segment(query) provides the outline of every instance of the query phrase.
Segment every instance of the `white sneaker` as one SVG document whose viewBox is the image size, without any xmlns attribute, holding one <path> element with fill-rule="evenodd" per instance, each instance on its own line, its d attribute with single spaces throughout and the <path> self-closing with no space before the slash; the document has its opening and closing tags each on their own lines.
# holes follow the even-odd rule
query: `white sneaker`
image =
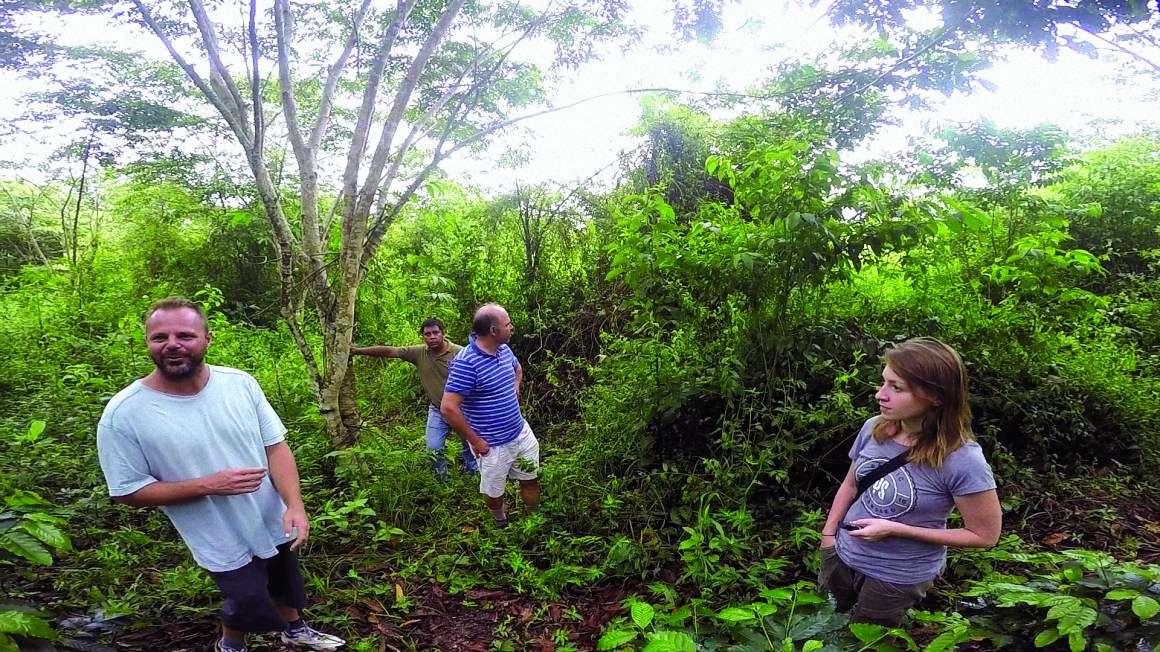
<svg viewBox="0 0 1160 652">
<path fill-rule="evenodd" d="M 219 638 L 215 643 L 214 648 L 214 652 L 247 652 L 247 648 L 243 647 L 239 649 L 231 648 L 226 648 L 223 644 L 223 640 Z"/>
<path fill-rule="evenodd" d="M 323 652 L 337 649 L 345 645 L 346 641 L 338 637 L 317 631 L 306 625 L 303 629 L 294 632 L 282 631 L 281 638 L 284 644 Z"/>
</svg>

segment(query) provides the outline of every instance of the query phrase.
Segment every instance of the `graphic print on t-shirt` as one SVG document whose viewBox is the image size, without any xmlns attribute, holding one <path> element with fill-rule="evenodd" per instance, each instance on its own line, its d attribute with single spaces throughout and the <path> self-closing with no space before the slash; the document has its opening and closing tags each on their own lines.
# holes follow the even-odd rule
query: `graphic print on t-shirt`
<svg viewBox="0 0 1160 652">
<path fill-rule="evenodd" d="M 863 493 L 860 499 L 862 505 L 874 518 L 895 519 L 915 510 L 915 483 L 906 466 L 893 471 L 876 482 Z M 856 478 L 862 478 L 878 467 L 888 462 L 888 458 L 870 458 L 861 462 L 856 469 Z"/>
</svg>

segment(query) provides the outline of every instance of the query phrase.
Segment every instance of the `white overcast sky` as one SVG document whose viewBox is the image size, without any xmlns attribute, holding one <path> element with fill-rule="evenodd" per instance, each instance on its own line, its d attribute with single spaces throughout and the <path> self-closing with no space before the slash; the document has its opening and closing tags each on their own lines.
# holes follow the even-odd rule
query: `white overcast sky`
<svg viewBox="0 0 1160 652">
<path fill-rule="evenodd" d="M 590 64 L 561 87 L 553 102 L 556 107 L 607 93 L 642 87 L 665 87 L 704 92 L 722 85 L 738 91 L 765 78 L 768 69 L 784 59 L 817 54 L 835 39 L 835 31 L 821 15 L 822 9 L 791 1 L 749 0 L 727 5 L 724 29 L 713 44 L 685 43 L 676 51 L 657 51 L 658 45 L 676 45 L 672 31 L 669 0 L 632 0 L 639 21 L 650 27 L 641 45 L 629 53 L 615 52 L 602 61 Z M 1117 67 L 1108 57 L 1093 61 L 1066 51 L 1052 64 L 1032 53 L 1013 53 L 1009 60 L 984 74 L 998 89 L 945 99 L 937 111 L 907 116 L 902 126 L 883 132 L 862 152 L 885 153 L 902 147 L 906 136 L 920 133 L 924 124 L 989 118 L 1002 127 L 1017 128 L 1051 122 L 1072 131 L 1084 131 L 1095 120 L 1126 120 L 1130 124 L 1151 120 L 1158 113 L 1154 102 L 1141 101 L 1139 84 L 1126 88 L 1110 80 Z M 492 163 L 459 159 L 445 166 L 453 179 L 494 188 L 539 181 L 572 182 L 589 176 L 615 163 L 620 152 L 635 145 L 626 132 L 640 117 L 638 96 L 623 94 L 593 100 L 571 109 L 524 122 L 531 162 L 517 169 L 498 167 Z M 32 140 L 7 138 L 0 151 L 0 159 L 10 161 L 35 160 L 44 150 Z M 30 87 L 0 74 L 0 119 L 19 113 L 18 93 Z M 116 29 L 85 21 L 63 37 L 80 42 L 92 33 L 115 33 Z M 138 32 L 130 43 L 161 55 L 160 47 Z M 1102 128 L 1114 135 L 1114 127 Z"/>
<path fill-rule="evenodd" d="M 835 30 L 821 15 L 823 8 L 758 0 L 745 0 L 739 5 L 728 4 L 724 30 L 712 45 L 685 44 L 679 54 L 657 52 L 649 47 L 672 41 L 665 0 L 635 2 L 653 27 L 641 49 L 588 66 L 560 96 L 559 104 L 619 89 L 657 86 L 703 91 L 712 91 L 719 82 L 738 91 L 765 77 L 765 71 L 782 60 L 817 54 L 835 40 Z M 1093 120 L 1125 120 L 1123 127 L 1104 126 L 1102 132 L 1113 136 L 1134 130 L 1160 115 L 1155 102 L 1141 101 L 1142 88 L 1127 89 L 1112 80 L 1119 66 L 1115 58 L 1090 59 L 1067 50 L 1052 64 L 1035 53 L 1013 51 L 1007 60 L 982 75 L 997 86 L 997 91 L 947 97 L 934 113 L 908 114 L 901 126 L 884 130 L 867 145 L 867 153 L 878 155 L 903 148 L 907 136 L 921 133 L 925 124 L 974 121 L 986 118 L 1005 128 L 1028 128 L 1049 121 L 1073 132 L 1090 134 Z M 563 180 L 589 174 L 616 161 L 616 154 L 634 142 L 624 134 L 641 115 L 637 98 L 625 95 L 596 100 L 569 111 L 532 120 L 526 125 L 535 132 L 533 164 L 521 170 L 491 170 L 487 174 L 492 184 L 501 175 L 510 181 Z"/>
</svg>

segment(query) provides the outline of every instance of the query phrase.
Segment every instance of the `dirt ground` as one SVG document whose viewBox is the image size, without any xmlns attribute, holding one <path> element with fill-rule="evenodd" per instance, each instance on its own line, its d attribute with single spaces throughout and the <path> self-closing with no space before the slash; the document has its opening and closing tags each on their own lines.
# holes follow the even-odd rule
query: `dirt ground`
<svg viewBox="0 0 1160 652">
<path fill-rule="evenodd" d="M 605 624 L 624 611 L 621 601 L 632 593 L 647 593 L 646 587 L 598 587 L 568 594 L 559 601 L 544 603 L 500 590 L 473 590 L 457 596 L 449 595 L 439 584 L 408 586 L 407 594 L 417 607 L 400 618 L 374 599 L 344 607 L 360 636 L 378 639 L 378 652 L 405 650 L 470 652 L 500 649 L 553 651 L 567 643 L 580 650 L 593 650 Z M 1095 471 L 1090 477 L 1050 485 L 1056 488 L 1003 493 L 1008 510 L 1004 529 L 1049 550 L 1083 548 L 1109 551 L 1118 557 L 1133 556 L 1146 563 L 1160 563 L 1160 496 L 1158 492 L 1133 486 Z M 216 618 L 201 618 L 73 640 L 63 647 L 88 652 L 199 652 L 210 649 L 218 634 Z M 252 652 L 281 652 L 288 649 L 274 636 L 251 641 Z M 511 647 L 495 647 L 493 641 L 512 641 Z M 49 582 L 43 582 L 42 587 L 51 592 Z"/>
</svg>

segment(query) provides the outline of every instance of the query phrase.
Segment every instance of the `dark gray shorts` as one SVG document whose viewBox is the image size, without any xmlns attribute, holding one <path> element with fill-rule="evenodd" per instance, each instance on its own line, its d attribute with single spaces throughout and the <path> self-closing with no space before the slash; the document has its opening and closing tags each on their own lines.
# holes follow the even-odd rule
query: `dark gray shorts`
<svg viewBox="0 0 1160 652">
<path fill-rule="evenodd" d="M 822 548 L 818 581 L 819 588 L 828 591 L 835 599 L 837 612 L 851 612 L 851 621 L 871 623 L 892 627 L 899 626 L 906 611 L 921 599 L 934 583 L 933 579 L 915 584 L 894 584 L 869 577 L 848 567 L 839 557 L 835 547 Z"/>
<path fill-rule="evenodd" d="M 297 555 L 290 548 L 291 542 L 278 546 L 278 554 L 268 559 L 255 558 L 248 564 L 236 570 L 208 573 L 225 597 L 221 611 L 221 620 L 226 627 L 245 632 L 264 632 L 282 630 L 287 624 L 278 610 L 276 604 L 301 610 L 306 606 L 305 584 Z"/>
</svg>

